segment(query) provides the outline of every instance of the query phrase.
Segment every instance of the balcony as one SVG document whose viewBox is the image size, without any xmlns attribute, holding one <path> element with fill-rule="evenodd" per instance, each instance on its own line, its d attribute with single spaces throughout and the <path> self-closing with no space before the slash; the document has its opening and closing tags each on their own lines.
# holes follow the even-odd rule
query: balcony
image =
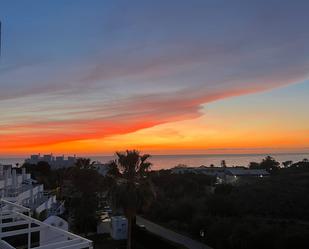
<svg viewBox="0 0 309 249">
<path fill-rule="evenodd" d="M 50 249 L 80 249 L 85 248 L 91 249 L 93 248 L 92 241 L 86 239 L 74 234 L 56 227 L 37 220 L 29 216 L 31 210 L 20 205 L 1 199 L 0 202 L 0 249 L 13 249 L 17 248 L 16 242 L 16 238 L 23 236 L 25 243 L 21 248 Z M 34 237 L 30 235 L 36 232 L 39 232 L 39 237 L 34 242 Z M 26 212 L 29 215 L 25 215 Z"/>
</svg>

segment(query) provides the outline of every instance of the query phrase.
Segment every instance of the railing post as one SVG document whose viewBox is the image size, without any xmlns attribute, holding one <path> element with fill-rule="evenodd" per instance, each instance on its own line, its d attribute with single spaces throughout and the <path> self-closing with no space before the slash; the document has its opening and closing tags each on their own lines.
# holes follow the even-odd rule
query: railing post
<svg viewBox="0 0 309 249">
<path fill-rule="evenodd" d="M 0 221 L 1 227 L 0 232 L 2 235 L 2 216 L 3 208 L 2 210 L 3 204 L 2 206 L 3 203 L 1 198 L 0 203 L 1 207 L 0 208 L 1 208 L 0 212 L 1 212 L 0 217 Z"/>
<path fill-rule="evenodd" d="M 28 229 L 28 249 L 32 248 L 31 247 L 31 221 L 29 218 Z M 29 209 L 28 214 L 28 216 L 31 217 L 31 213 L 29 212 L 31 212 Z"/>
</svg>

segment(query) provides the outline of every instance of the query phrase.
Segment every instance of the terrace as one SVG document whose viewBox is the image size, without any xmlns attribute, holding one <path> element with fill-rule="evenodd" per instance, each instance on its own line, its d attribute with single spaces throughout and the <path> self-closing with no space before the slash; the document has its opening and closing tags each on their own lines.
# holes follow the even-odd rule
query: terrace
<svg viewBox="0 0 309 249">
<path fill-rule="evenodd" d="M 30 209 L 24 207 L 20 205 L 1 199 L 0 202 L 0 249 L 11 249 L 19 247 L 25 248 L 46 249 L 52 249 L 56 248 L 61 249 L 79 249 L 86 248 L 93 249 L 92 241 L 86 239 L 74 234 L 35 219 L 30 216 Z M 18 244 L 17 241 L 24 243 L 23 245 Z"/>
</svg>

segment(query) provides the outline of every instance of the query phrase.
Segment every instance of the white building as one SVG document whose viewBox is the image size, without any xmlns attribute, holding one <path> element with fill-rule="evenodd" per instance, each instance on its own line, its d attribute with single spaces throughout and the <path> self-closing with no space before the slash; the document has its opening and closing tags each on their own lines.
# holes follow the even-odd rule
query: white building
<svg viewBox="0 0 309 249">
<path fill-rule="evenodd" d="M 179 174 L 191 173 L 196 174 L 202 174 L 216 177 L 217 181 L 217 183 L 225 183 L 232 184 L 237 183 L 240 179 L 251 178 L 261 178 L 266 177 L 270 175 L 265 169 L 251 169 L 243 167 L 208 167 L 204 166 L 196 167 L 178 166 L 171 169 L 172 173 Z"/>
<path fill-rule="evenodd" d="M 127 239 L 127 236 L 128 222 L 126 218 L 122 216 L 112 216 L 111 219 L 111 237 L 116 240 L 120 240 Z"/>
<path fill-rule="evenodd" d="M 26 173 L 26 169 L 22 167 L 22 173 L 17 175 L 17 169 L 12 168 L 12 166 L 5 166 L 0 164 L 0 197 L 6 200 L 29 208 L 39 214 L 45 210 L 50 210 L 48 209 L 54 208 L 57 203 L 55 195 L 51 195 L 44 191 L 44 187 L 42 184 L 38 184 L 35 180 L 31 179 L 31 175 Z"/>
<path fill-rule="evenodd" d="M 237 183 L 240 179 L 251 178 L 261 178 L 270 176 L 270 173 L 268 172 L 264 169 L 256 169 L 238 168 L 226 168 L 225 173 L 225 177 L 226 183 L 232 183 L 230 184 Z"/>
<path fill-rule="evenodd" d="M 1 199 L 0 202 L 0 249 L 30 248 L 37 249 L 80 249 L 93 248 L 92 241 L 86 239 L 62 229 L 62 228 L 67 229 L 67 225 L 65 221 L 58 217 L 53 216 L 47 219 L 46 222 L 42 222 L 30 217 L 30 209 L 24 207 L 20 205 Z M 33 236 L 37 234 L 40 236 Z"/>
<path fill-rule="evenodd" d="M 28 158 L 25 161 L 25 163 L 33 164 L 37 164 L 40 162 L 47 162 L 51 167 L 53 169 L 65 168 L 74 166 L 75 163 L 77 159 L 76 156 L 70 156 L 66 158 L 65 159 L 64 155 L 60 156 L 56 156 L 56 157 L 51 154 L 44 155 L 42 156 L 39 154 L 35 155 L 32 155 Z"/>
<path fill-rule="evenodd" d="M 203 174 L 213 176 L 220 176 L 224 174 L 225 168 L 221 167 L 208 167 L 204 166 L 196 167 L 190 167 L 183 165 L 179 166 L 177 166 L 171 169 L 172 173 L 181 174 L 189 173 L 198 174 Z"/>
</svg>

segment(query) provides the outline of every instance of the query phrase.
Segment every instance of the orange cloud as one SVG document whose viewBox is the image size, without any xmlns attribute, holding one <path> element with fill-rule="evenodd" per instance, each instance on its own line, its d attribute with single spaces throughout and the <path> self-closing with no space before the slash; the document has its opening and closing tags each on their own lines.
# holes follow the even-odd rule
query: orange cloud
<svg viewBox="0 0 309 249">
<path fill-rule="evenodd" d="M 14 124 L 8 124 L 0 125 L 0 130 L 5 131 L 0 134 L 0 141 L 6 141 L 0 143 L 0 150 L 11 150 L 21 148 L 26 148 L 42 146 L 47 146 L 74 141 L 100 139 L 105 137 L 126 134 L 163 124 L 179 121 L 192 119 L 202 116 L 200 109 L 202 104 L 225 98 L 251 93 L 263 90 L 263 87 L 255 88 L 247 88 L 230 91 L 221 91 L 208 93 L 204 90 L 199 92 L 197 88 L 195 91 L 180 91 L 174 95 L 159 95 L 155 94 L 151 95 L 137 97 L 133 99 L 126 100 L 119 104 L 116 110 L 118 114 L 100 118 L 100 110 L 94 111 L 92 116 L 98 116 L 98 118 L 86 118 L 62 120 L 53 120 L 52 117 L 48 120 L 43 120 L 39 122 L 34 122 Z M 178 147 L 176 140 L 173 146 Z M 197 141 L 195 146 L 200 146 Z M 150 145 L 156 147 L 160 145 Z"/>
</svg>

